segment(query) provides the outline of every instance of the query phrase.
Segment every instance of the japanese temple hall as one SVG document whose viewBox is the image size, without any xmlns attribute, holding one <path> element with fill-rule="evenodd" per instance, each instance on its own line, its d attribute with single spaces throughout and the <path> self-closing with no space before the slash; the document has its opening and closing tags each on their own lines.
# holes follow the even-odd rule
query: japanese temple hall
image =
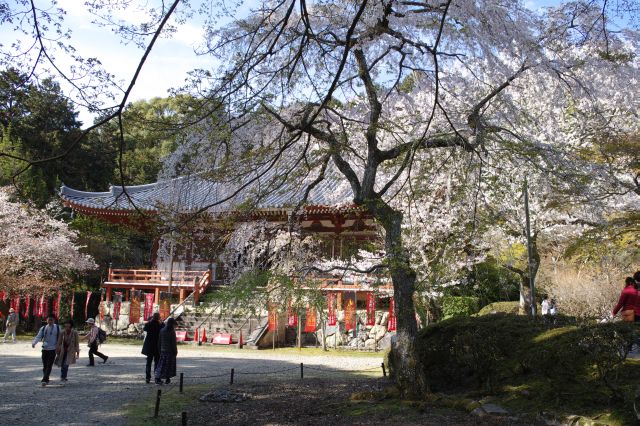
<svg viewBox="0 0 640 426">
<path fill-rule="evenodd" d="M 241 192 L 232 187 L 204 179 L 196 175 L 136 186 L 111 186 L 107 192 L 86 192 L 64 186 L 60 188 L 60 196 L 64 204 L 75 212 L 96 217 L 107 222 L 132 227 L 147 232 L 152 243 L 151 265 L 117 265 L 122 267 L 109 267 L 106 279 L 102 285 L 106 292 L 106 300 L 112 300 L 112 291 L 122 291 L 126 297 L 133 290 L 155 293 L 155 303 L 159 303 L 161 291 L 177 295 L 181 303 L 191 292 L 195 301 L 208 289 L 227 284 L 225 278 L 225 268 L 214 253 L 203 253 L 196 245 L 181 248 L 170 261 L 160 261 L 157 255 L 159 237 L 152 232 L 164 212 L 171 211 L 186 215 L 198 212 L 210 221 L 212 232 L 216 232 L 216 223 L 237 212 L 237 208 L 250 196 L 258 200 L 243 221 L 263 221 L 287 223 L 295 209 L 298 227 L 302 233 L 312 233 L 322 241 L 324 256 L 331 258 L 345 258 L 362 246 L 363 242 L 377 241 L 376 224 L 372 218 L 352 203 L 352 190 L 336 180 L 324 179 L 308 193 L 307 202 L 296 210 L 307 186 L 303 181 L 299 187 L 289 187 L 261 195 L 251 188 Z M 348 282 L 337 277 L 327 275 L 313 278 L 322 282 L 322 288 L 332 292 L 355 291 L 364 297 L 366 292 L 373 292 L 372 279 L 361 282 Z M 375 292 L 391 295 L 393 291 L 390 283 L 375 286 Z"/>
</svg>

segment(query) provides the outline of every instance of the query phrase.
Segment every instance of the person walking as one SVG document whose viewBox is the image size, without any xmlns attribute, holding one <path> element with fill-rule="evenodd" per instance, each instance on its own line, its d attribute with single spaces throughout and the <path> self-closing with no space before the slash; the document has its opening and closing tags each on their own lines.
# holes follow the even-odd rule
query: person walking
<svg viewBox="0 0 640 426">
<path fill-rule="evenodd" d="M 55 323 L 55 319 L 53 315 L 49 315 L 47 319 L 47 324 L 42 326 L 32 342 L 32 348 L 35 348 L 37 343 L 42 342 L 42 353 L 43 377 L 41 382 L 42 386 L 46 386 L 51 381 L 49 377 L 55 360 L 57 343 L 61 333 L 59 326 Z"/>
<path fill-rule="evenodd" d="M 79 335 L 73 328 L 73 323 L 71 320 L 67 320 L 64 324 L 64 329 L 60 335 L 56 347 L 56 357 L 54 363 L 57 366 L 61 368 L 61 382 L 67 382 L 67 377 L 69 366 L 76 363 L 76 359 L 79 358 L 80 349 L 79 348 Z"/>
<path fill-rule="evenodd" d="M 550 303 L 548 295 L 544 295 L 541 304 L 541 315 L 544 316 L 549 315 L 550 305 Z"/>
<path fill-rule="evenodd" d="M 144 326 L 143 330 L 146 334 L 142 349 L 142 354 L 146 355 L 146 383 L 150 383 L 151 377 L 151 366 L 153 362 L 154 372 L 157 367 L 160 355 L 159 341 L 160 339 L 160 332 L 164 325 L 160 320 L 160 316 L 159 313 L 154 313 L 147 323 Z"/>
<path fill-rule="evenodd" d="M 612 312 L 614 318 L 620 311 L 623 321 L 634 322 L 636 317 L 635 312 L 638 301 L 638 291 L 635 287 L 635 281 L 633 277 L 627 277 L 625 280 L 625 286 L 621 293 L 619 300 Z"/>
<path fill-rule="evenodd" d="M 16 342 L 16 330 L 19 320 L 18 314 L 15 312 L 14 308 L 10 308 L 9 313 L 7 317 L 6 324 L 6 331 L 3 339 L 3 343 L 6 342 L 8 337 L 11 336 L 13 344 Z"/>
<path fill-rule="evenodd" d="M 94 355 L 100 357 L 103 361 L 103 363 L 106 363 L 109 357 L 105 355 L 98 351 L 99 339 L 99 333 L 100 329 L 95 323 L 95 319 L 89 318 L 86 322 L 90 327 L 88 334 L 83 338 L 88 341 L 89 351 L 89 362 L 88 366 L 92 367 L 95 366 Z"/>
<path fill-rule="evenodd" d="M 155 383 L 162 386 L 164 379 L 166 384 L 169 384 L 171 378 L 176 376 L 177 341 L 176 340 L 175 326 L 176 320 L 170 317 L 160 332 L 160 356 L 158 364 L 155 370 Z"/>
</svg>

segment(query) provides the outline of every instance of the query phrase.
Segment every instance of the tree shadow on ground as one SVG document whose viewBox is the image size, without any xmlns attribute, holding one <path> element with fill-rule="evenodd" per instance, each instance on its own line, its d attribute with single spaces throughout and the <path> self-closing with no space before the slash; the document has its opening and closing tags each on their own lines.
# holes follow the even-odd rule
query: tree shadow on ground
<svg viewBox="0 0 640 426">
<path fill-rule="evenodd" d="M 265 360 L 236 359 L 226 359 L 225 372 L 215 368 L 208 371 L 209 378 L 192 378 L 189 372 L 185 372 L 184 393 L 180 394 L 177 388 L 168 389 L 163 386 L 158 419 L 151 417 L 155 407 L 155 395 L 149 396 L 128 407 L 129 424 L 137 425 L 148 424 L 173 425 L 179 423 L 182 411 L 186 413 L 189 424 L 199 425 L 220 424 L 232 426 L 241 425 L 455 425 L 531 425 L 533 422 L 509 418 L 480 419 L 462 411 L 439 407 L 428 402 L 404 403 L 393 397 L 379 398 L 392 384 L 379 367 L 341 371 L 336 368 L 315 364 L 304 364 L 304 378 L 300 378 L 300 365 L 294 362 L 269 360 L 268 368 L 264 367 Z M 247 395 L 248 399 L 241 402 L 203 402 L 198 399 L 212 390 Z M 234 367 L 234 383 L 230 384 L 230 367 Z M 367 394 L 373 397 L 367 400 L 357 397 Z"/>
</svg>

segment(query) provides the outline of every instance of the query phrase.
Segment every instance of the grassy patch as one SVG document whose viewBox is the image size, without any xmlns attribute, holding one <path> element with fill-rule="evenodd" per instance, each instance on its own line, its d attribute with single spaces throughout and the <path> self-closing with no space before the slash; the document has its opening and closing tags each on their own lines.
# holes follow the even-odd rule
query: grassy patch
<svg viewBox="0 0 640 426">
<path fill-rule="evenodd" d="M 165 392 L 168 387 L 162 389 L 163 391 L 158 418 L 153 418 L 156 397 L 154 392 L 152 396 L 140 400 L 136 402 L 130 403 L 125 406 L 126 413 L 127 425 L 136 426 L 176 425 L 180 424 L 182 411 L 189 411 L 189 407 L 195 403 L 201 395 L 211 388 L 211 385 L 201 384 L 203 385 L 191 385 L 184 388 L 184 393 L 180 394 L 175 386 L 171 391 Z"/>
<path fill-rule="evenodd" d="M 518 314 L 519 310 L 519 301 L 508 301 L 506 302 L 496 302 L 489 304 L 485 306 L 479 311 L 477 315 L 482 316 L 497 313 Z"/>
</svg>

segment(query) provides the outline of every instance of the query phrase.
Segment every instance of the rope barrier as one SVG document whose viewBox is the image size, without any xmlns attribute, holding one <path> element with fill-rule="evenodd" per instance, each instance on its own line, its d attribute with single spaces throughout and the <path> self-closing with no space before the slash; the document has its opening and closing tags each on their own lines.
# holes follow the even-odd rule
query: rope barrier
<svg viewBox="0 0 640 426">
<path fill-rule="evenodd" d="M 265 375 L 274 374 L 295 370 L 299 368 L 298 366 L 294 367 L 274 371 L 270 371 L 266 372 L 262 371 L 254 372 L 236 372 L 236 374 L 247 375 Z"/>
<path fill-rule="evenodd" d="M 377 366 L 369 368 L 353 370 L 335 369 L 330 369 L 305 365 L 305 369 L 309 369 L 317 371 L 326 372 L 347 373 L 361 372 L 378 370 L 382 367 L 378 366 Z"/>
<path fill-rule="evenodd" d="M 300 373 L 300 379 L 304 380 L 304 368 L 314 371 L 325 373 L 346 373 L 363 372 L 376 370 L 382 367 L 383 373 L 383 377 L 379 377 L 378 379 L 386 378 L 386 373 L 383 365 L 370 367 L 361 369 L 351 370 L 334 369 L 305 365 L 301 363 L 297 366 L 270 371 L 259 371 L 235 372 L 235 368 L 231 368 L 231 373 L 229 385 L 233 385 L 233 380 L 234 374 L 243 375 L 248 375 L 263 376 L 283 373 L 299 369 Z M 180 375 L 180 380 L 179 384 L 174 381 L 167 387 L 163 386 L 161 389 L 157 389 L 157 393 L 156 398 L 153 417 L 157 418 L 159 414 L 161 397 L 162 394 L 166 395 L 174 391 L 178 387 L 181 394 L 183 390 L 184 379 L 206 379 L 228 377 L 228 373 L 224 373 L 204 376 L 185 376 L 183 371 Z M 182 425 L 186 424 L 187 418 L 187 412 L 182 411 L 181 415 Z"/>
<path fill-rule="evenodd" d="M 213 378 L 224 377 L 228 377 L 229 374 L 228 373 L 224 373 L 222 374 L 213 375 L 205 376 L 184 376 L 185 379 L 204 379 Z"/>
</svg>

